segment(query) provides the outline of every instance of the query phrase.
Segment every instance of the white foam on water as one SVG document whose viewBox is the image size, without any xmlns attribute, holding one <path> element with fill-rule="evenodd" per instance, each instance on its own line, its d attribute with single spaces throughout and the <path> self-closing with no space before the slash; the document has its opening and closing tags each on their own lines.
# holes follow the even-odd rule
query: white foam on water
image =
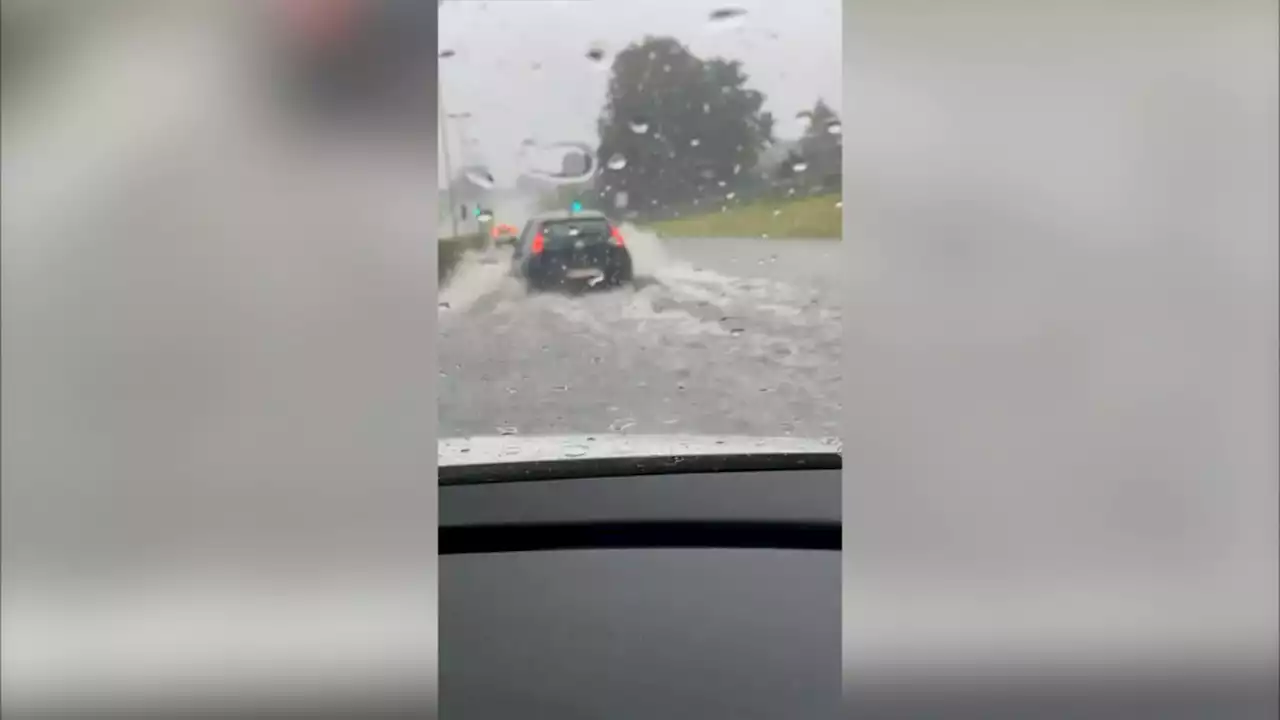
<svg viewBox="0 0 1280 720">
<path fill-rule="evenodd" d="M 464 311 L 486 296 L 500 291 L 509 281 L 510 260 L 501 253 L 487 255 L 482 252 L 468 252 L 460 259 L 453 273 L 446 281 L 444 286 L 440 288 L 438 313 L 442 315 Z"/>
<path fill-rule="evenodd" d="M 632 259 L 634 275 L 641 276 L 655 277 L 673 262 L 661 238 L 652 232 L 624 222 L 619 228 Z"/>
</svg>

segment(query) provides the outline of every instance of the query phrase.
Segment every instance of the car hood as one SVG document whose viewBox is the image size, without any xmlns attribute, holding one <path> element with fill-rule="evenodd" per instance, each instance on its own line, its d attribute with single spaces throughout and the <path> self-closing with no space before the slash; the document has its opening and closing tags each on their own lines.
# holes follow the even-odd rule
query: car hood
<svg viewBox="0 0 1280 720">
<path fill-rule="evenodd" d="M 524 436 L 518 435 L 482 436 L 442 439 L 438 443 L 438 466 L 455 466 L 576 460 L 743 455 L 800 455 L 842 453 L 840 440 L 832 438 L 761 437 L 722 435 L 646 435 L 592 434 L 588 435 Z"/>
</svg>

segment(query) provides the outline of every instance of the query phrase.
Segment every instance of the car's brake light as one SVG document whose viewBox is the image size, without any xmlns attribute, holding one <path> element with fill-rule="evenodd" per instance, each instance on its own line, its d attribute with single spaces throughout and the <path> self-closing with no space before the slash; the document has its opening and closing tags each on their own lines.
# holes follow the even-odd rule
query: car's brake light
<svg viewBox="0 0 1280 720">
<path fill-rule="evenodd" d="M 619 247 L 625 247 L 625 242 L 623 237 L 619 230 L 615 227 L 611 227 L 611 234 L 614 244 Z"/>
<path fill-rule="evenodd" d="M 544 248 L 544 239 L 542 234 L 539 233 L 534 236 L 531 247 L 531 252 L 534 254 L 538 254 L 542 252 Z"/>
</svg>

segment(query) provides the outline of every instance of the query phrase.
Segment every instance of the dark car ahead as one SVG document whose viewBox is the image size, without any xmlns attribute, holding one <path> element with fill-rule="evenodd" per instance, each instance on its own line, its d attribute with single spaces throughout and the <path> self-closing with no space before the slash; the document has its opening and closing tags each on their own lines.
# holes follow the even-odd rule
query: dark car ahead
<svg viewBox="0 0 1280 720">
<path fill-rule="evenodd" d="M 617 227 L 603 214 L 590 211 L 548 213 L 534 217 L 525 226 L 516 244 L 513 255 L 513 274 L 524 279 L 529 289 L 535 291 L 560 287 L 575 289 L 587 287 L 615 286 L 631 282 L 633 273 L 631 256 Z"/>
</svg>

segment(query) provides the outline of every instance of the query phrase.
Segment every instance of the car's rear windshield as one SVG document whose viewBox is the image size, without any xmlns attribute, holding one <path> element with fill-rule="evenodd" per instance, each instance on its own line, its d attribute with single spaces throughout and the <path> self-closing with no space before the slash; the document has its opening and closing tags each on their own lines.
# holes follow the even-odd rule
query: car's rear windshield
<svg viewBox="0 0 1280 720">
<path fill-rule="evenodd" d="M 609 239 L 612 230 L 609 222 L 603 218 L 581 218 L 575 219 L 556 220 L 544 222 L 542 232 L 548 244 L 552 246 L 564 246 L 578 240 L 598 241 Z"/>
</svg>

